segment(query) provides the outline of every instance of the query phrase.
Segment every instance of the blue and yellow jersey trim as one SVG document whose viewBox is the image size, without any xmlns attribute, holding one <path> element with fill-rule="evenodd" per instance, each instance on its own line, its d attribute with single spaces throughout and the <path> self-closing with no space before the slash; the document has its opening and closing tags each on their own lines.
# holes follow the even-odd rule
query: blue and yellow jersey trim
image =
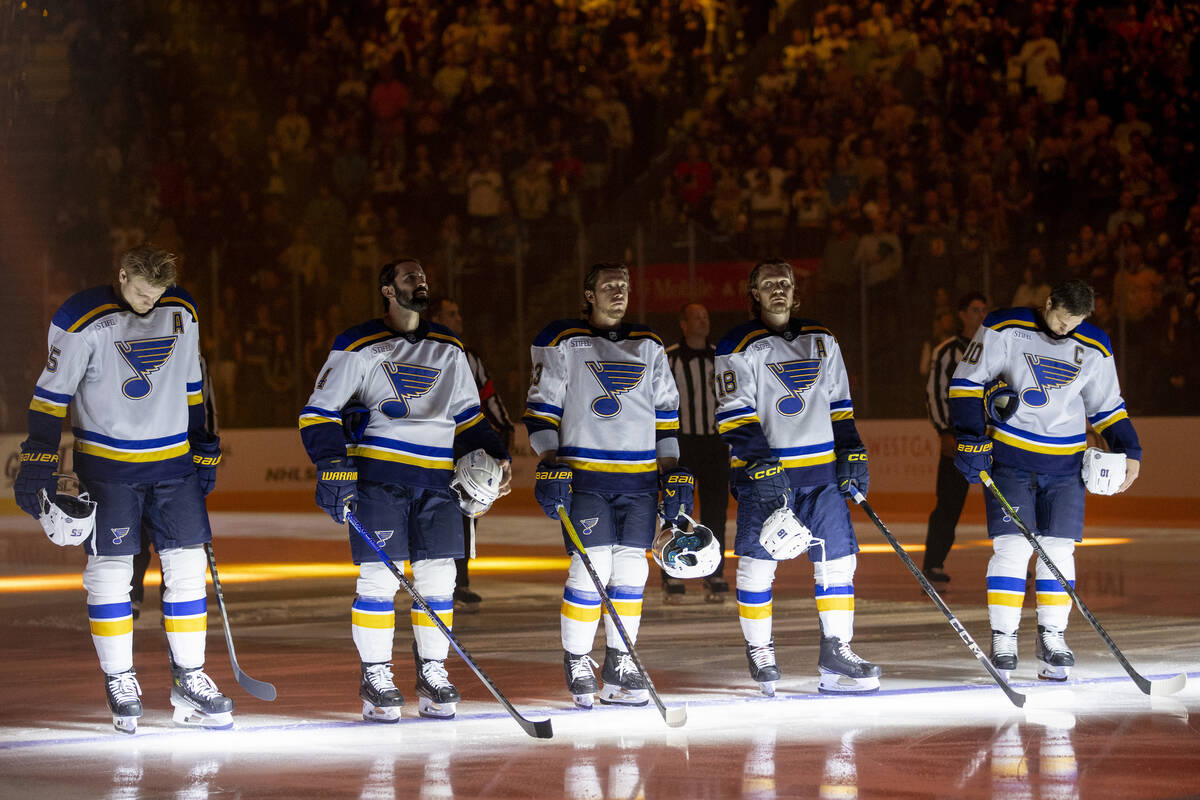
<svg viewBox="0 0 1200 800">
<path fill-rule="evenodd" d="M 203 384 L 202 380 L 197 382 L 188 382 L 186 387 L 187 395 L 187 400 L 189 407 L 203 404 L 203 393 L 202 395 Z"/>
<path fill-rule="evenodd" d="M 1112 348 L 1110 339 L 1105 332 L 1090 323 L 1083 322 L 1069 335 L 1072 339 L 1100 352 L 1106 358 L 1112 358 Z"/>
<path fill-rule="evenodd" d="M 29 410 L 46 414 L 59 418 L 65 418 L 72 396 L 48 391 L 40 387 L 35 387 L 34 395 L 29 406 Z"/>
<path fill-rule="evenodd" d="M 754 408 L 748 406 L 740 408 L 723 411 L 716 414 L 719 434 L 724 434 L 749 424 L 762 424 Z"/>
<path fill-rule="evenodd" d="M 771 448 L 772 455 L 778 459 L 785 469 L 798 469 L 836 462 L 835 445 L 833 441 L 819 443 L 789 448 Z M 730 463 L 732 467 L 744 467 L 749 465 L 748 461 L 733 456 Z"/>
<path fill-rule="evenodd" d="M 527 422 L 555 428 L 560 426 L 563 411 L 561 407 L 545 403 L 529 402 L 522 419 Z"/>
<path fill-rule="evenodd" d="M 575 447 L 561 447 L 558 451 L 559 459 L 569 464 L 575 469 L 606 473 L 644 473 L 657 471 L 657 455 L 655 450 L 639 451 L 609 450 Z"/>
<path fill-rule="evenodd" d="M 163 437 L 142 440 L 120 439 L 81 429 L 74 428 L 75 443 L 74 448 L 76 452 L 120 462 L 133 463 L 142 463 L 163 461 L 190 454 L 190 446 L 186 432 Z"/>
<path fill-rule="evenodd" d="M 1049 334 L 1040 322 L 1039 316 L 1033 309 L 1023 308 L 1011 308 L 993 312 L 985 318 L 983 326 L 998 332 L 1011 329 L 1034 330 Z M 1083 322 L 1074 330 L 1067 337 L 1099 352 L 1104 357 L 1112 357 L 1111 341 L 1106 333 L 1091 323 Z"/>
<path fill-rule="evenodd" d="M 398 337 L 397 333 L 388 328 L 380 320 L 371 320 L 348 329 L 336 337 L 331 349 L 335 351 L 357 352 L 375 343 Z"/>
<path fill-rule="evenodd" d="M 55 313 L 52 321 L 53 325 L 65 331 L 73 333 L 78 332 L 105 316 L 123 310 L 120 301 L 111 286 L 100 286 L 87 289 L 68 298 Z"/>
<path fill-rule="evenodd" d="M 1102 432 L 1116 423 L 1124 419 L 1128 419 L 1128 416 L 1125 405 L 1126 404 L 1122 403 L 1116 408 L 1100 412 L 1090 417 L 1088 421 L 1097 432 Z"/>
<path fill-rule="evenodd" d="M 845 400 L 835 401 L 830 404 L 830 416 L 832 421 L 840 421 L 854 418 L 853 408 L 851 400 L 847 399 Z"/>
<path fill-rule="evenodd" d="M 679 415 L 677 410 L 655 410 L 655 426 L 657 431 L 670 431 L 679 429 Z"/>
<path fill-rule="evenodd" d="M 182 308 L 188 311 L 194 322 L 198 322 L 198 313 L 195 306 L 195 302 L 188 292 L 180 287 L 173 286 L 168 288 L 156 305 L 159 307 L 168 306 L 173 306 Z"/>
<path fill-rule="evenodd" d="M 984 392 L 984 385 L 968 380 L 955 378 L 950 381 L 948 392 L 948 398 L 952 399 L 959 398 L 976 398 L 982 400 Z"/>
<path fill-rule="evenodd" d="M 551 322 L 534 338 L 533 347 L 554 348 L 568 339 L 581 336 L 592 336 L 609 338 L 609 332 L 592 328 L 585 319 L 569 319 Z M 629 323 L 624 323 L 617 330 L 617 340 L 628 339 L 648 339 L 666 347 L 657 333 L 647 326 Z"/>
<path fill-rule="evenodd" d="M 342 418 L 340 412 L 320 408 L 313 406 L 306 406 L 302 410 L 299 420 L 298 428 L 301 430 L 313 425 L 327 423 L 333 423 L 340 426 L 342 422 Z"/>
<path fill-rule="evenodd" d="M 484 418 L 479 406 L 472 406 L 454 417 L 455 423 L 455 434 L 456 436 L 480 422 Z"/>
<path fill-rule="evenodd" d="M 994 423 L 988 427 L 988 434 L 996 441 L 1017 449 L 1045 455 L 1070 455 L 1081 452 L 1086 449 L 1086 433 L 1068 436 L 1052 436 L 1024 431 L 1005 423 Z"/>
<path fill-rule="evenodd" d="M 348 455 L 432 470 L 452 470 L 454 466 L 453 448 L 423 445 L 385 437 L 369 436 L 363 438 L 358 444 L 347 446 Z"/>
<path fill-rule="evenodd" d="M 761 339 L 781 335 L 765 327 L 760 321 L 750 321 L 734 328 L 718 343 L 715 352 L 717 356 L 728 355 L 742 352 Z M 824 335 L 836 339 L 833 333 L 827 328 L 814 320 L 797 318 L 791 318 L 787 329 L 795 336 L 804 335 Z"/>
</svg>

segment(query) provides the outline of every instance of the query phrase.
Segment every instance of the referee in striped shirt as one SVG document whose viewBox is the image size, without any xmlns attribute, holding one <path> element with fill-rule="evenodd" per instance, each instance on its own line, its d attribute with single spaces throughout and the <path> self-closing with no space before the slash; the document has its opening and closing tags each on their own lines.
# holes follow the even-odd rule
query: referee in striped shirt
<svg viewBox="0 0 1200 800">
<path fill-rule="evenodd" d="M 988 312 L 987 300 L 980 292 L 971 292 L 960 298 L 957 308 L 960 332 L 937 346 L 933 352 L 927 387 L 927 408 L 929 417 L 940 437 L 940 453 L 936 486 L 937 503 L 929 518 L 925 544 L 923 572 L 932 583 L 945 584 L 951 580 L 944 570 L 944 562 L 954 543 L 956 526 L 966 499 L 969 483 L 954 466 L 956 442 L 948 406 L 949 384 L 957 365 Z"/>
<path fill-rule="evenodd" d="M 728 591 L 728 584 L 724 577 L 725 526 L 729 500 L 729 448 L 718 434 L 715 417 L 716 406 L 714 362 L 715 350 L 709 343 L 710 323 L 707 309 L 701 303 L 688 303 L 680 310 L 680 324 L 683 340 L 666 348 L 666 354 L 680 395 L 679 416 L 679 464 L 692 472 L 696 480 L 701 524 L 711 529 L 722 553 L 722 560 L 712 575 L 704 579 L 707 601 L 721 602 Z M 664 574 L 662 578 L 668 602 L 681 599 L 685 591 L 684 582 Z"/>
</svg>

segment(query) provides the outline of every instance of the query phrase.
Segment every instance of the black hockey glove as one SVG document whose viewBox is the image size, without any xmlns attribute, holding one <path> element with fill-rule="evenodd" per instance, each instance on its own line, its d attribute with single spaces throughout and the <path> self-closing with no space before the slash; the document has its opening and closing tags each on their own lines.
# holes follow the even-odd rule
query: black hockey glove
<svg viewBox="0 0 1200 800">
<path fill-rule="evenodd" d="M 980 475 L 981 471 L 990 471 L 992 464 L 992 440 L 985 436 L 959 436 L 957 442 L 954 465 L 962 473 L 969 483 L 981 483 L 982 479 Z"/>
<path fill-rule="evenodd" d="M 538 464 L 535 473 L 535 498 L 547 516 L 552 519 L 559 519 L 557 507 L 562 505 L 568 515 L 571 509 L 573 471 L 569 465 L 561 462 L 551 463 L 543 461 Z"/>
<path fill-rule="evenodd" d="M 37 520 L 41 513 L 39 494 L 43 488 L 52 499 L 57 493 L 57 481 L 54 476 L 59 464 L 58 450 L 50 451 L 27 440 L 20 446 L 20 466 L 13 488 L 17 506 Z"/>
<path fill-rule="evenodd" d="M 215 488 L 216 480 L 216 469 L 222 457 L 218 440 L 215 436 L 205 441 L 191 441 L 192 459 L 204 497 L 208 496 Z"/>
<path fill-rule="evenodd" d="M 990 421 L 998 423 L 1004 423 L 1016 413 L 1019 405 L 1019 397 L 1004 380 L 998 379 L 986 385 L 983 396 L 986 413 Z"/>
<path fill-rule="evenodd" d="M 315 497 L 317 505 L 327 512 L 336 523 L 343 523 L 345 506 L 349 503 L 352 511 L 356 497 L 358 473 L 353 460 L 348 457 L 336 457 L 318 460 L 317 465 L 317 483 Z"/>
<path fill-rule="evenodd" d="M 746 468 L 746 474 L 750 478 L 754 497 L 767 515 L 788 502 L 790 489 L 790 484 L 783 466 L 777 461 L 762 461 L 752 464 Z"/>
<path fill-rule="evenodd" d="M 862 446 L 838 451 L 836 455 L 836 472 L 838 489 L 847 497 L 852 497 L 852 487 L 857 487 L 858 491 L 865 497 L 868 491 L 869 481 L 868 459 L 866 449 Z"/>
<path fill-rule="evenodd" d="M 687 469 L 680 467 L 675 467 L 660 474 L 660 487 L 662 495 L 662 514 L 665 521 L 674 522 L 681 512 L 690 513 L 694 505 L 694 477 Z"/>
</svg>

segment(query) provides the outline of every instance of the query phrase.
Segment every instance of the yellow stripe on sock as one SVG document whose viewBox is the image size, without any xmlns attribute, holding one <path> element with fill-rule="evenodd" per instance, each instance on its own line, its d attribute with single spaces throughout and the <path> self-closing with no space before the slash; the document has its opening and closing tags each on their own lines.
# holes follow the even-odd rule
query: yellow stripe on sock
<svg viewBox="0 0 1200 800">
<path fill-rule="evenodd" d="M 816 598 L 816 604 L 818 612 L 833 611 L 855 611 L 854 596 L 830 596 L 826 597 Z"/>
<path fill-rule="evenodd" d="M 360 627 L 376 629 L 383 629 L 394 628 L 395 624 L 395 613 L 365 613 L 355 609 L 352 612 L 352 624 Z"/>
<path fill-rule="evenodd" d="M 988 591 L 988 604 L 991 605 L 1019 608 L 1023 606 L 1024 594 L 1017 594 L 1006 592 Z"/>
<path fill-rule="evenodd" d="M 1058 592 L 1038 592 L 1036 595 L 1037 604 L 1041 606 L 1049 605 L 1050 606 L 1067 606 L 1071 605 L 1071 599 L 1066 593 Z"/>
<path fill-rule="evenodd" d="M 427 614 L 422 611 L 410 611 L 410 617 L 412 625 L 423 627 L 437 628 L 436 624 Z M 438 616 L 447 627 L 451 627 L 453 623 L 453 611 L 445 611 L 443 612 L 436 612 Z"/>
<path fill-rule="evenodd" d="M 772 617 L 773 611 L 773 604 L 769 603 L 762 605 L 744 605 L 739 603 L 738 609 L 740 617 L 746 619 L 768 619 Z"/>
<path fill-rule="evenodd" d="M 133 623 L 132 616 L 120 619 L 90 620 L 90 630 L 93 635 L 109 637 L 131 634 L 133 630 Z"/>
<path fill-rule="evenodd" d="M 560 611 L 561 615 L 569 619 L 581 622 L 595 622 L 600 619 L 601 613 L 599 606 L 577 606 L 563 601 Z"/>
<path fill-rule="evenodd" d="M 182 617 L 164 617 L 164 627 L 167 633 L 205 632 L 207 628 L 206 624 L 207 616 L 205 615 Z"/>
<path fill-rule="evenodd" d="M 641 600 L 612 600 L 612 603 L 618 615 L 623 617 L 636 616 L 640 616 L 642 612 L 642 606 L 643 604 Z M 607 614 L 607 609 L 604 609 L 604 613 Z"/>
</svg>

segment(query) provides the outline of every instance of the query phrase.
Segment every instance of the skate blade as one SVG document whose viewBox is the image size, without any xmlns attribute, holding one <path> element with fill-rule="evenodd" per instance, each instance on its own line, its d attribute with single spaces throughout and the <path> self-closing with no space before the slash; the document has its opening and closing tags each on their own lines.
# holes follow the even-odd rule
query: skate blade
<svg viewBox="0 0 1200 800">
<path fill-rule="evenodd" d="M 1043 662 L 1038 662 L 1038 669 L 1037 676 L 1039 680 L 1044 680 L 1058 682 L 1064 682 L 1068 680 L 1071 668 L 1070 667 L 1050 665 Z"/>
<path fill-rule="evenodd" d="M 578 708 L 584 710 L 591 710 L 594 706 L 594 695 L 590 693 L 585 694 L 574 694 L 573 699 L 574 705 Z"/>
<path fill-rule="evenodd" d="M 433 719 L 451 719 L 455 716 L 456 702 L 443 703 L 439 703 L 420 695 L 418 703 L 418 712 L 421 717 Z"/>
<path fill-rule="evenodd" d="M 877 692 L 880 687 L 879 679 L 874 677 L 858 679 L 843 675 L 832 673 L 822 673 L 818 685 L 818 691 L 823 694 L 869 694 Z"/>
<path fill-rule="evenodd" d="M 139 717 L 137 716 L 113 716 L 113 723 L 115 730 L 123 734 L 132 735 L 136 733 Z"/>
<path fill-rule="evenodd" d="M 1011 677 L 1014 670 L 1010 669 L 1003 669 L 998 667 L 994 667 L 1001 678 L 1007 682 L 1011 681 Z"/>
<path fill-rule="evenodd" d="M 176 725 L 184 727 L 196 727 L 211 730 L 226 730 L 233 728 L 233 720 L 231 711 L 210 715 L 186 705 L 176 705 L 172 720 Z"/>
<path fill-rule="evenodd" d="M 776 681 L 760 681 L 759 684 L 760 689 L 763 695 L 767 697 L 775 697 L 776 689 Z"/>
<path fill-rule="evenodd" d="M 638 707 L 646 706 L 649 702 L 649 691 L 644 689 L 636 690 L 626 689 L 617 685 L 605 684 L 599 694 L 599 698 L 602 703 L 610 705 L 620 705 Z"/>
<path fill-rule="evenodd" d="M 367 721 L 383 723 L 395 723 L 399 721 L 401 717 L 401 706 L 396 706 L 382 707 L 374 705 L 368 702 L 364 702 L 362 714 L 364 720 Z"/>
</svg>

